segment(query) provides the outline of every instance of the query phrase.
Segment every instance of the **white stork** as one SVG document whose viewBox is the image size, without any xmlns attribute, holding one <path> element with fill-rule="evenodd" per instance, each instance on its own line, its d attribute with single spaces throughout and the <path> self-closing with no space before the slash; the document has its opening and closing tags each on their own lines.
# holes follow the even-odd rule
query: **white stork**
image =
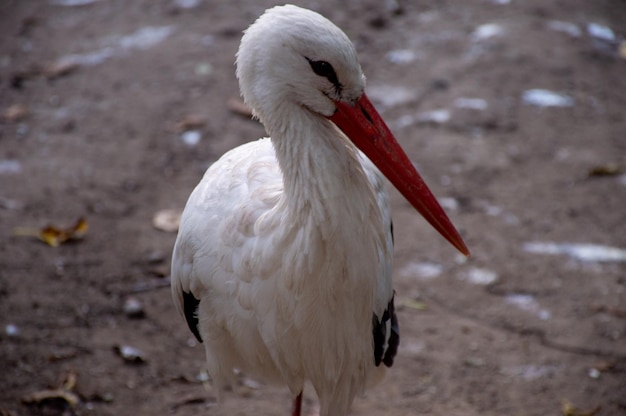
<svg viewBox="0 0 626 416">
<path fill-rule="evenodd" d="M 399 337 L 392 283 L 392 256 L 393 234 L 388 197 L 382 173 L 444 237 L 463 253 L 469 254 L 465 244 L 365 94 L 365 80 L 352 43 L 340 29 L 317 13 L 290 5 L 269 9 L 245 31 L 237 56 L 237 72 L 242 96 L 271 137 L 241 145 L 225 154 L 209 168 L 191 195 L 184 210 L 173 253 L 171 274 L 174 303 L 196 338 L 204 344 L 209 374 L 219 389 L 233 382 L 234 369 L 288 386 L 294 397 L 294 415 L 299 415 L 304 382 L 311 382 L 320 401 L 320 416 L 339 416 L 347 414 L 355 395 L 380 379 L 397 351 Z"/>
</svg>

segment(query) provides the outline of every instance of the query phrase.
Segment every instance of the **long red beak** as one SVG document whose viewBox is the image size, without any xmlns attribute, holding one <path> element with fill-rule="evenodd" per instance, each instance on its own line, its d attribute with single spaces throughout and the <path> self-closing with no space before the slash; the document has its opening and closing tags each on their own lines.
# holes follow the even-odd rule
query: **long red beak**
<svg viewBox="0 0 626 416">
<path fill-rule="evenodd" d="M 335 123 L 368 157 L 429 223 L 445 238 L 464 255 L 469 256 L 469 251 L 460 235 L 414 166 L 372 104 L 364 93 L 361 97 L 353 106 L 343 102 L 336 102 L 337 110 L 329 119 Z"/>
</svg>

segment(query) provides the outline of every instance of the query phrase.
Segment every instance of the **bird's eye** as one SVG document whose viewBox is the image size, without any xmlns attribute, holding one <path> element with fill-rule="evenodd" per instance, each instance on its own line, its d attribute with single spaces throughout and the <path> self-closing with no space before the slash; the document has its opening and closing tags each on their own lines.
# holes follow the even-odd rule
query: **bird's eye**
<svg viewBox="0 0 626 416">
<path fill-rule="evenodd" d="M 336 76 L 333 67 L 328 62 L 324 61 L 316 61 L 308 60 L 315 74 L 328 78 L 333 77 L 331 76 Z"/>
<path fill-rule="evenodd" d="M 338 80 L 337 76 L 331 64 L 326 61 L 316 61 L 306 58 L 315 74 L 327 78 L 336 88 L 341 86 Z"/>
</svg>

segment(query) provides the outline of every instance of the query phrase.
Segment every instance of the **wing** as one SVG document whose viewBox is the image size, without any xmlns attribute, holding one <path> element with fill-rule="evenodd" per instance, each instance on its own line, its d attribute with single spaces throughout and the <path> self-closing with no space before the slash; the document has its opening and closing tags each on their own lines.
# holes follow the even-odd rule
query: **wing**
<svg viewBox="0 0 626 416">
<path fill-rule="evenodd" d="M 251 238 L 256 220 L 275 205 L 282 191 L 282 177 L 269 139 L 262 139 L 238 147 L 228 152 L 211 166 L 190 196 L 182 216 L 179 231 L 172 256 L 171 277 L 172 292 L 176 308 L 185 318 L 194 336 L 201 342 L 203 336 L 199 328 L 198 308 L 202 299 L 206 298 L 210 291 L 216 291 L 225 299 L 237 292 L 237 286 L 241 277 L 234 274 L 234 269 L 242 263 L 236 254 L 243 251 L 235 248 L 255 243 Z M 224 316 L 237 313 L 246 314 L 245 310 L 229 310 L 241 306 L 232 301 L 232 305 L 221 305 Z"/>
<path fill-rule="evenodd" d="M 391 217 L 391 211 L 388 194 L 386 190 L 384 177 L 378 169 L 364 154 L 360 153 L 361 164 L 374 190 L 383 220 L 383 225 L 387 231 L 385 247 L 380 255 L 381 259 L 381 270 L 378 276 L 378 286 L 375 296 L 375 306 L 372 321 L 374 348 L 374 357 L 376 366 L 383 362 L 387 367 L 391 367 L 399 345 L 399 328 L 394 306 L 394 295 L 392 277 L 393 240 L 393 225 Z"/>
</svg>

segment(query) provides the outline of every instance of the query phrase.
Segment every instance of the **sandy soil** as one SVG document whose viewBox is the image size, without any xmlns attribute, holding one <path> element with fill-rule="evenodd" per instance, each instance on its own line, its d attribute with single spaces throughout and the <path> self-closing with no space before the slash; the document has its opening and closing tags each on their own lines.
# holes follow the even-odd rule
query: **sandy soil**
<svg viewBox="0 0 626 416">
<path fill-rule="evenodd" d="M 333 19 L 356 42 L 368 80 L 368 92 L 464 235 L 474 257 L 465 262 L 393 191 L 396 249 L 395 278 L 402 335 L 399 357 L 384 382 L 355 401 L 354 415 L 625 415 L 626 409 L 626 175 L 626 48 L 621 43 L 626 32 L 626 3 L 620 0 L 402 1 L 317 1 L 299 2 Z M 291 406 L 288 390 L 241 376 L 241 386 L 228 394 L 222 407 L 215 406 L 215 393 L 203 380 L 204 353 L 172 306 L 167 278 L 174 233 L 155 229 L 152 217 L 163 208 L 180 210 L 206 167 L 227 149 L 264 135 L 263 127 L 233 111 L 227 103 L 239 95 L 233 65 L 240 34 L 272 1 L 100 0 L 72 6 L 67 0 L 3 1 L 0 8 L 0 415 L 287 415 Z M 68 228 L 83 216 L 90 227 L 83 239 L 54 248 L 23 234 L 51 224 Z M 547 107 L 530 103 L 533 88 L 552 91 Z M 315 414 L 317 403 L 309 388 L 304 404 L 305 414 Z M 137 349 L 141 357 L 124 359 L 125 346 Z M 127 310 L 138 301 L 140 312 Z"/>
</svg>

